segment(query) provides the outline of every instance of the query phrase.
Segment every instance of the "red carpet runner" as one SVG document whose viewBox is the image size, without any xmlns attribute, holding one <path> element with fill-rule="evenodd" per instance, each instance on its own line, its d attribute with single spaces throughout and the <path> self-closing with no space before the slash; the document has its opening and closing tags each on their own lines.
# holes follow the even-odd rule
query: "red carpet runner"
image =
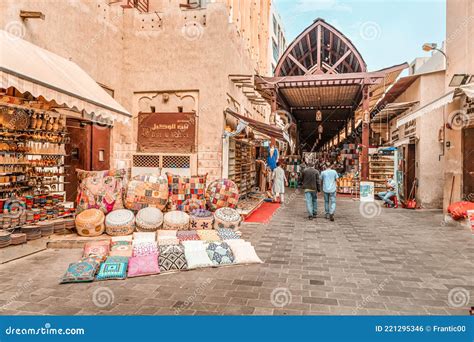
<svg viewBox="0 0 474 342">
<path fill-rule="evenodd" d="M 275 212 L 280 208 L 280 204 L 278 203 L 271 203 L 265 202 L 257 209 L 244 220 L 245 222 L 254 223 L 264 223 L 264 224 L 268 223 Z"/>
</svg>

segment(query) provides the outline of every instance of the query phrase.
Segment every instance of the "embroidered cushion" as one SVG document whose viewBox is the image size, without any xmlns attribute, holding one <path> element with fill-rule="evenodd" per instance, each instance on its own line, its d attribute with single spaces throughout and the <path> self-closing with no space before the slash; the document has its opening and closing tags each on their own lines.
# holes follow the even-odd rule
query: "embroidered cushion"
<svg viewBox="0 0 474 342">
<path fill-rule="evenodd" d="M 177 207 L 178 209 L 188 213 L 192 212 L 194 210 L 198 209 L 202 209 L 202 210 L 206 209 L 206 203 L 205 199 L 199 199 L 191 198 L 193 199 L 189 199 L 185 200 L 181 206 Z"/>
<path fill-rule="evenodd" d="M 185 241 L 196 240 L 200 240 L 200 238 L 196 231 L 178 231 L 177 234 L 177 238 L 180 242 Z"/>
<path fill-rule="evenodd" d="M 134 243 L 133 248 L 133 257 L 142 256 L 154 255 L 158 255 L 158 251 L 157 244 L 156 242 L 141 242 L 137 243 Z"/>
<path fill-rule="evenodd" d="M 213 213 L 207 210 L 203 209 L 196 209 L 191 212 L 190 217 L 190 229 L 196 230 L 201 229 L 213 229 L 214 217 Z"/>
<path fill-rule="evenodd" d="M 148 207 L 140 210 L 137 214 L 136 219 L 137 230 L 146 232 L 149 231 L 155 231 L 160 228 L 163 222 L 163 214 L 161 210 L 157 208 L 152 207 Z"/>
<path fill-rule="evenodd" d="M 163 229 L 174 230 L 187 230 L 189 227 L 189 215 L 183 212 L 179 211 L 170 211 L 172 212 L 167 212 L 164 216 L 164 220 Z"/>
<path fill-rule="evenodd" d="M 125 209 L 120 209 L 109 213 L 105 218 L 106 234 L 113 236 L 121 236 L 128 235 L 132 234 L 135 228 L 135 216 L 132 211 Z"/>
<path fill-rule="evenodd" d="M 197 230 L 197 233 L 200 239 L 200 240 L 207 241 L 221 241 L 220 237 L 218 236 L 217 231 L 213 230 Z"/>
<path fill-rule="evenodd" d="M 184 247 L 180 245 L 171 245 L 169 246 L 161 246 L 159 250 L 159 267 L 162 273 L 163 272 L 177 270 L 184 270 L 188 268 L 187 263 L 184 252 Z"/>
<path fill-rule="evenodd" d="M 101 264 L 99 272 L 96 277 L 97 280 L 102 280 L 121 279 L 125 279 L 127 274 L 128 258 L 127 261 L 119 261 L 115 262 L 113 261 L 108 261 Z"/>
<path fill-rule="evenodd" d="M 214 265 L 221 265 L 232 264 L 234 261 L 234 257 L 232 251 L 227 243 L 223 242 L 213 242 L 207 245 L 207 253 L 210 259 Z"/>
<path fill-rule="evenodd" d="M 208 255 L 206 251 L 206 246 L 203 241 L 183 241 L 185 255 L 188 266 L 188 269 L 192 269 L 202 267 L 208 267 L 213 265 L 212 261 L 210 260 Z"/>
<path fill-rule="evenodd" d="M 239 191 L 237 185 L 233 181 L 226 179 L 222 179 L 212 182 L 208 187 L 206 193 L 206 197 L 207 205 L 210 210 L 214 211 L 220 208 L 226 207 L 235 208 L 237 205 L 239 198 Z"/>
<path fill-rule="evenodd" d="M 123 208 L 123 199 L 127 170 L 86 171 L 82 170 L 77 170 L 77 175 L 79 182 L 77 200 L 76 198 L 77 205 L 76 212 L 79 213 L 84 210 L 94 208 L 102 210 L 106 214 L 114 210 L 121 209 Z"/>
<path fill-rule="evenodd" d="M 214 214 L 215 220 L 214 225 L 215 229 L 222 228 L 230 228 L 234 229 L 240 226 L 241 219 L 240 215 L 237 211 L 237 210 L 231 208 L 225 207 L 226 208 L 221 208 L 217 210 Z"/>
<path fill-rule="evenodd" d="M 230 246 L 234 256 L 234 262 L 238 264 L 258 263 L 262 263 L 261 259 L 258 256 L 254 248 L 250 243 L 240 239 L 233 240 L 228 240 L 224 241 Z"/>
<path fill-rule="evenodd" d="M 229 228 L 218 228 L 217 231 L 218 234 L 221 239 L 221 240 L 240 239 L 240 235 L 234 230 Z"/>
<path fill-rule="evenodd" d="M 109 256 L 115 256 L 132 257 L 133 252 L 133 248 L 131 244 L 131 243 L 123 241 L 122 242 L 118 242 L 113 244 L 110 251 Z"/>
<path fill-rule="evenodd" d="M 147 256 L 142 256 L 134 257 L 130 258 L 128 268 L 128 277 L 135 277 L 148 275 L 159 274 L 160 272 L 157 255 L 149 255 Z"/>
<path fill-rule="evenodd" d="M 103 234 L 105 229 L 104 223 L 105 217 L 104 213 L 98 209 L 88 209 L 83 211 L 77 215 L 75 220 L 77 233 L 81 236 L 92 237 L 98 236 Z"/>
<path fill-rule="evenodd" d="M 99 258 L 97 259 L 105 259 L 105 258 L 109 253 L 110 247 L 109 242 L 103 241 L 99 242 L 89 242 L 84 245 L 83 256 L 85 258 L 90 256 L 94 256 Z"/>
<path fill-rule="evenodd" d="M 193 206 L 198 206 L 201 208 L 205 208 L 206 204 L 205 197 L 206 181 L 207 175 L 192 177 L 184 177 L 167 173 L 169 190 L 169 208 L 172 210 L 184 210 L 184 204 L 186 200 L 195 200 Z M 189 211 L 191 202 L 187 202 L 188 209 Z"/>
<path fill-rule="evenodd" d="M 120 256 L 111 256 L 109 255 L 106 260 L 105 262 L 107 263 L 111 263 L 122 262 L 127 263 L 129 262 L 129 258 L 128 257 Z"/>
<path fill-rule="evenodd" d="M 90 258 L 86 258 L 78 262 L 69 264 L 68 269 L 62 277 L 60 283 L 67 283 L 88 282 L 93 281 L 96 273 L 99 267 L 99 263 Z"/>
<path fill-rule="evenodd" d="M 133 234 L 133 241 L 136 242 L 152 242 L 156 241 L 156 232 L 136 232 L 134 233 Z"/>
<path fill-rule="evenodd" d="M 164 176 L 148 175 L 134 177 L 128 184 L 125 204 L 128 209 L 135 210 L 139 210 L 148 207 L 155 207 L 161 210 L 165 209 L 168 202 L 169 191 L 168 182 L 168 178 Z"/>
</svg>

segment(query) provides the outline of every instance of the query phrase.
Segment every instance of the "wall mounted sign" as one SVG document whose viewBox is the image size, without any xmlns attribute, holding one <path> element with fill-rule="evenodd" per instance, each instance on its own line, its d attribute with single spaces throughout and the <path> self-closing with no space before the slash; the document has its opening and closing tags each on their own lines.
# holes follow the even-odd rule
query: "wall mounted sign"
<svg viewBox="0 0 474 342">
<path fill-rule="evenodd" d="M 186 153 L 193 153 L 195 150 L 195 140 L 196 118 L 195 113 L 180 113 L 139 113 L 138 118 L 138 133 L 137 142 L 138 152 L 156 153 L 161 152 Z"/>
</svg>

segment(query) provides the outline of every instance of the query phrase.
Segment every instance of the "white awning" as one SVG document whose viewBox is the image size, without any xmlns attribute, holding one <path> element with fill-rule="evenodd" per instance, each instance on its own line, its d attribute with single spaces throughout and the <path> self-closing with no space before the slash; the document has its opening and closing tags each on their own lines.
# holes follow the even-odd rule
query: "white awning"
<svg viewBox="0 0 474 342">
<path fill-rule="evenodd" d="M 116 101 L 83 70 L 77 64 L 9 33 L 0 29 L 0 88 L 6 88 L 13 87 L 22 93 L 28 92 L 35 97 L 43 96 L 47 101 L 54 101 L 59 105 L 64 105 L 87 113 L 95 117 L 128 123 L 132 115 Z"/>
<path fill-rule="evenodd" d="M 415 119 L 420 117 L 425 114 L 444 106 L 453 101 L 455 93 L 455 89 L 443 96 L 407 115 L 403 117 L 397 121 L 397 128 L 402 126 L 407 123 Z"/>
<path fill-rule="evenodd" d="M 472 99 L 473 97 L 474 99 L 474 83 L 469 83 L 471 84 L 467 84 L 460 87 L 460 89 L 464 92 L 466 96 Z"/>
</svg>

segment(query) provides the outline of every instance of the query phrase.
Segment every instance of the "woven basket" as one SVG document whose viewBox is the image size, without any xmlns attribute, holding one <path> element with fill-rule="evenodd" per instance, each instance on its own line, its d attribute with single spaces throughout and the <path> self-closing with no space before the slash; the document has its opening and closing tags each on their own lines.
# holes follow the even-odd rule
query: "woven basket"
<svg viewBox="0 0 474 342">
<path fill-rule="evenodd" d="M 164 217 L 162 212 L 159 208 L 149 207 L 140 210 L 137 214 L 136 219 L 137 230 L 144 232 L 153 232 L 158 230 L 162 226 Z"/>
<path fill-rule="evenodd" d="M 76 216 L 76 228 L 78 235 L 88 237 L 100 236 L 104 233 L 105 229 L 104 221 L 105 217 L 104 213 L 98 209 L 86 209 Z"/>
<path fill-rule="evenodd" d="M 121 209 L 113 211 L 107 215 L 105 219 L 106 233 L 111 236 L 123 236 L 132 234 L 135 228 L 135 217 L 132 211 L 125 209 Z"/>
<path fill-rule="evenodd" d="M 189 219 L 190 221 L 189 215 L 183 212 L 179 211 L 173 211 L 166 213 L 164 216 L 164 220 L 163 229 L 170 230 L 188 230 L 189 228 Z"/>
<path fill-rule="evenodd" d="M 234 229 L 240 226 L 241 220 L 240 214 L 235 209 L 229 208 L 222 208 L 217 210 L 214 214 L 215 220 L 214 225 L 214 229 L 221 228 L 229 228 Z"/>
</svg>

